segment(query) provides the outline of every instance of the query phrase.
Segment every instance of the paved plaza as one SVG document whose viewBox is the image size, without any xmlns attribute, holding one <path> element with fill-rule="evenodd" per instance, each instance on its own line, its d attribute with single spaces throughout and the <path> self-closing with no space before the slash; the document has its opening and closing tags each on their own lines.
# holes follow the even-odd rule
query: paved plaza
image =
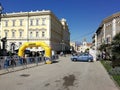
<svg viewBox="0 0 120 90">
<path fill-rule="evenodd" d="M 20 67 L 13 72 L 0 75 L 0 90 L 119 90 L 117 86 L 116 86 L 114 82 L 107 73 L 106 71 L 99 61 L 93 62 L 73 62 L 70 60 L 70 56 L 65 56 L 67 57 L 60 57 L 57 61 L 52 64 L 44 64 L 42 63 L 37 66 L 34 64 L 30 66 L 27 67 L 27 69 L 21 70 L 23 69 L 19 70 L 19 69 L 24 67 Z"/>
</svg>

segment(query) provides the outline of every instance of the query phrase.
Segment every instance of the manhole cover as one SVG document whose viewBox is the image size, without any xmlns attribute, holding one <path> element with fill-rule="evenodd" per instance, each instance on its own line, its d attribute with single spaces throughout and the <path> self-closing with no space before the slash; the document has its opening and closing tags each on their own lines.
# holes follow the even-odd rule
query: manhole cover
<svg viewBox="0 0 120 90">
<path fill-rule="evenodd" d="M 22 74 L 19 76 L 26 77 L 30 76 L 30 74 Z"/>
</svg>

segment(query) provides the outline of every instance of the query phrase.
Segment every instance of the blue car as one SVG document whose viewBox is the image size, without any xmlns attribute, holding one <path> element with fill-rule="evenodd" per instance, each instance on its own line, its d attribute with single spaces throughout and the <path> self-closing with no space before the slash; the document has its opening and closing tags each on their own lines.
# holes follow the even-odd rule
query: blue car
<svg viewBox="0 0 120 90">
<path fill-rule="evenodd" d="M 72 61 L 84 61 L 87 62 L 85 61 L 89 62 L 93 62 L 93 56 L 87 53 L 83 53 L 78 55 L 73 55 L 71 58 Z"/>
</svg>

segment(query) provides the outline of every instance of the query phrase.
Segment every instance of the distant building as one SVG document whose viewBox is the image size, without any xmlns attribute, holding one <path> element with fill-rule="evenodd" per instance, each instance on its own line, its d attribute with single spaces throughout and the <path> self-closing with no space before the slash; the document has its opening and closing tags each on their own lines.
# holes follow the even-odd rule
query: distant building
<svg viewBox="0 0 120 90">
<path fill-rule="evenodd" d="M 92 45 L 92 43 L 88 43 L 85 38 L 82 43 L 80 42 L 73 42 L 70 44 L 74 49 L 76 52 L 85 52 L 85 51 L 90 49 Z"/>
<path fill-rule="evenodd" d="M 77 51 L 76 43 L 74 42 L 70 42 L 70 48 L 71 46 L 70 51 L 72 52 Z"/>
<path fill-rule="evenodd" d="M 86 52 L 88 50 L 89 52 L 90 47 L 91 49 L 92 43 L 88 43 L 85 38 L 80 46 L 79 44 L 79 46 L 78 49 L 79 47 L 78 52 Z"/>
<path fill-rule="evenodd" d="M 7 43 L 6 47 L 8 51 L 13 51 L 17 49 L 25 42 L 37 42 L 42 41 L 49 45 L 53 50 L 58 51 L 64 50 L 65 51 L 70 50 L 70 34 L 69 30 L 68 25 L 65 19 L 60 20 L 49 10 L 43 10 L 41 11 L 36 11 L 26 12 L 6 13 L 5 15 L 1 15 L 0 35 L 0 39 L 7 37 Z M 32 47 L 34 48 L 28 48 L 28 49 L 33 50 L 37 50 L 39 51 L 44 49 L 40 47 Z"/>
</svg>

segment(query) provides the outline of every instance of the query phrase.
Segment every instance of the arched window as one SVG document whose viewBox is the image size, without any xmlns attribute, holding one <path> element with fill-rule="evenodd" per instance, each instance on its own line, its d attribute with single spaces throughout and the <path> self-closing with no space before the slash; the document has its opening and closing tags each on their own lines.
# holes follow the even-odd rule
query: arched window
<svg viewBox="0 0 120 90">
<path fill-rule="evenodd" d="M 46 32 L 42 31 L 42 37 L 45 37 L 45 33 Z"/>
<path fill-rule="evenodd" d="M 15 35 L 16 30 L 12 30 L 12 36 L 14 39 Z"/>
<path fill-rule="evenodd" d="M 18 37 L 22 37 L 22 32 L 21 31 L 19 35 L 21 36 Z"/>
<path fill-rule="evenodd" d="M 23 35 L 23 31 L 25 30 L 19 29 L 19 37 L 22 37 Z"/>
<path fill-rule="evenodd" d="M 36 31 L 36 37 L 39 37 L 39 33 L 40 32 Z"/>
<path fill-rule="evenodd" d="M 9 36 L 8 35 L 7 31 L 6 33 L 5 31 L 5 37 Z"/>
<path fill-rule="evenodd" d="M 30 38 L 32 38 L 32 34 L 34 33 L 30 32 Z"/>
<path fill-rule="evenodd" d="M 4 30 L 5 36 L 6 37 L 8 37 L 8 34 L 9 30 Z"/>
</svg>

